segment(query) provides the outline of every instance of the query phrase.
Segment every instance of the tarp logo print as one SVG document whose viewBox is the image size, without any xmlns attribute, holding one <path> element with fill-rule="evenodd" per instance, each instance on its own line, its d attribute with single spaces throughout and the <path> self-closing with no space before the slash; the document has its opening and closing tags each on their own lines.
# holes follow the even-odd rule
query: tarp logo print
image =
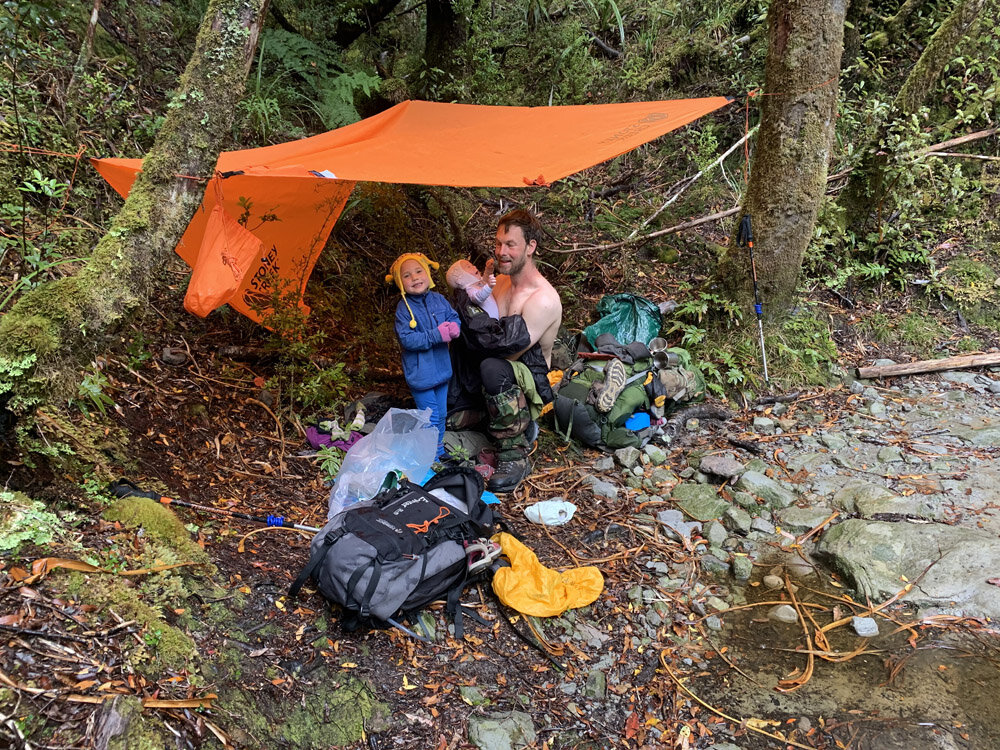
<svg viewBox="0 0 1000 750">
<path fill-rule="evenodd" d="M 602 144 L 609 144 L 617 141 L 626 140 L 633 137 L 653 124 L 666 119 L 670 116 L 666 113 L 652 113 L 643 117 L 637 122 L 599 142 Z"/>
</svg>

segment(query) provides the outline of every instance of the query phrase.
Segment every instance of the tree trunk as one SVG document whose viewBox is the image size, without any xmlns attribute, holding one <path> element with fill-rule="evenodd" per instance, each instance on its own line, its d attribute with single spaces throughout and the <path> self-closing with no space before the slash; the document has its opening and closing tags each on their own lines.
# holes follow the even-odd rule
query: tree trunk
<svg viewBox="0 0 1000 750">
<path fill-rule="evenodd" d="M 758 282 L 765 315 L 771 320 L 781 317 L 793 305 L 803 254 L 811 239 L 818 209 L 824 194 L 835 119 L 839 72 L 847 0 L 773 0 L 768 13 L 769 44 L 765 72 L 765 91 L 761 98 L 761 123 L 744 205 L 736 226 L 745 214 L 751 215 Z M 750 309 L 753 298 L 752 274 L 747 249 L 737 244 L 735 234 L 715 276 L 729 298 Z"/>
<path fill-rule="evenodd" d="M 427 0 L 426 7 L 425 66 L 426 74 L 423 89 L 424 96 L 433 93 L 434 86 L 454 74 L 461 61 L 458 53 L 467 40 L 468 34 L 468 17 L 462 12 L 456 11 L 454 0 Z"/>
<path fill-rule="evenodd" d="M 211 175 L 243 91 L 268 0 L 211 0 L 201 25 L 194 50 L 163 125 L 126 202 L 78 275 L 42 285 L 25 294 L 0 321 L 0 400 L 9 397 L 9 408 L 23 412 L 40 400 L 75 394 L 77 365 L 98 345 L 97 337 L 113 332 L 129 314 L 148 300 L 203 195 L 206 179 Z"/>
<path fill-rule="evenodd" d="M 963 38 L 974 30 L 987 0 L 959 0 L 949 16 L 933 36 L 898 93 L 893 103 L 894 120 L 909 117 L 917 111 L 937 84 L 944 67 L 956 57 L 959 45 Z M 890 156 L 877 150 L 885 130 L 879 130 L 868 142 L 860 164 L 851 174 L 837 204 L 845 209 L 845 225 L 859 233 L 865 229 L 874 209 L 878 209 L 888 196 L 883 176 Z"/>
</svg>

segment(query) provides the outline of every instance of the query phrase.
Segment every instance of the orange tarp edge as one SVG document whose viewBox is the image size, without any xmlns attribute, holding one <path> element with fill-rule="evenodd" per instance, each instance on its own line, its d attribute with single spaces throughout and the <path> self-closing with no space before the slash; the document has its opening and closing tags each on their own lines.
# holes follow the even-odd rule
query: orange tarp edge
<svg viewBox="0 0 1000 750">
<path fill-rule="evenodd" d="M 265 244 L 261 259 L 251 267 L 230 304 L 257 320 L 253 299 L 262 300 L 278 279 L 301 290 L 356 180 L 450 186 L 508 187 L 548 184 L 633 149 L 729 103 L 725 96 L 684 100 L 548 107 L 503 107 L 407 101 L 365 120 L 313 137 L 267 147 L 222 153 L 216 169 L 229 177 L 220 181 L 225 211 L 233 218 L 243 218 L 247 228 Z M 92 159 L 94 166 L 119 193 L 126 196 L 141 167 L 141 159 Z M 199 256 L 207 218 L 216 202 L 210 191 L 176 250 L 192 267 Z M 247 202 L 252 214 L 245 217 Z"/>
</svg>

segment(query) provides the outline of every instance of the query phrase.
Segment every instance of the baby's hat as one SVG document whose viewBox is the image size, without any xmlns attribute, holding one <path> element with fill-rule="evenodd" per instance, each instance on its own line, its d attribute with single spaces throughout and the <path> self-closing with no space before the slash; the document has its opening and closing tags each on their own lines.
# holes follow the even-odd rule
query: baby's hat
<svg viewBox="0 0 1000 750">
<path fill-rule="evenodd" d="M 478 270 L 475 265 L 468 260 L 463 259 L 457 261 L 450 266 L 446 273 L 446 282 L 450 288 L 455 289 L 463 290 L 480 280 L 480 275 Z"/>
<path fill-rule="evenodd" d="M 395 283 L 401 293 L 405 295 L 401 277 L 401 267 L 407 260 L 413 260 L 423 267 L 428 277 L 429 283 L 428 288 L 432 288 L 435 286 L 432 274 L 432 269 L 437 270 L 441 264 L 431 260 L 421 253 L 404 253 L 395 260 L 385 278 L 386 283 Z"/>
</svg>

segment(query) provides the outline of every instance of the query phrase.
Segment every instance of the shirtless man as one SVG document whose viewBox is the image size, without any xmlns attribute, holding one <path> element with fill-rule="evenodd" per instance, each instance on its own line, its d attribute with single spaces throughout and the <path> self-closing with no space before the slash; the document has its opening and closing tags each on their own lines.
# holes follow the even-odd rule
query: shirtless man
<svg viewBox="0 0 1000 750">
<path fill-rule="evenodd" d="M 488 484 L 493 492 L 513 491 L 532 470 L 528 457 L 537 433 L 535 419 L 543 406 L 554 398 L 547 379 L 552 349 L 561 321 L 562 310 L 559 295 L 535 266 L 534 256 L 542 236 L 541 224 L 531 213 L 520 209 L 509 212 L 499 220 L 494 251 L 496 282 L 493 293 L 499 309 L 500 321 L 479 321 L 463 327 L 463 343 L 466 348 L 456 353 L 462 358 L 478 358 L 478 379 L 481 384 L 481 393 L 469 394 L 468 384 L 464 384 L 466 395 L 478 396 L 485 401 L 489 432 L 498 447 L 498 468 Z"/>
</svg>

